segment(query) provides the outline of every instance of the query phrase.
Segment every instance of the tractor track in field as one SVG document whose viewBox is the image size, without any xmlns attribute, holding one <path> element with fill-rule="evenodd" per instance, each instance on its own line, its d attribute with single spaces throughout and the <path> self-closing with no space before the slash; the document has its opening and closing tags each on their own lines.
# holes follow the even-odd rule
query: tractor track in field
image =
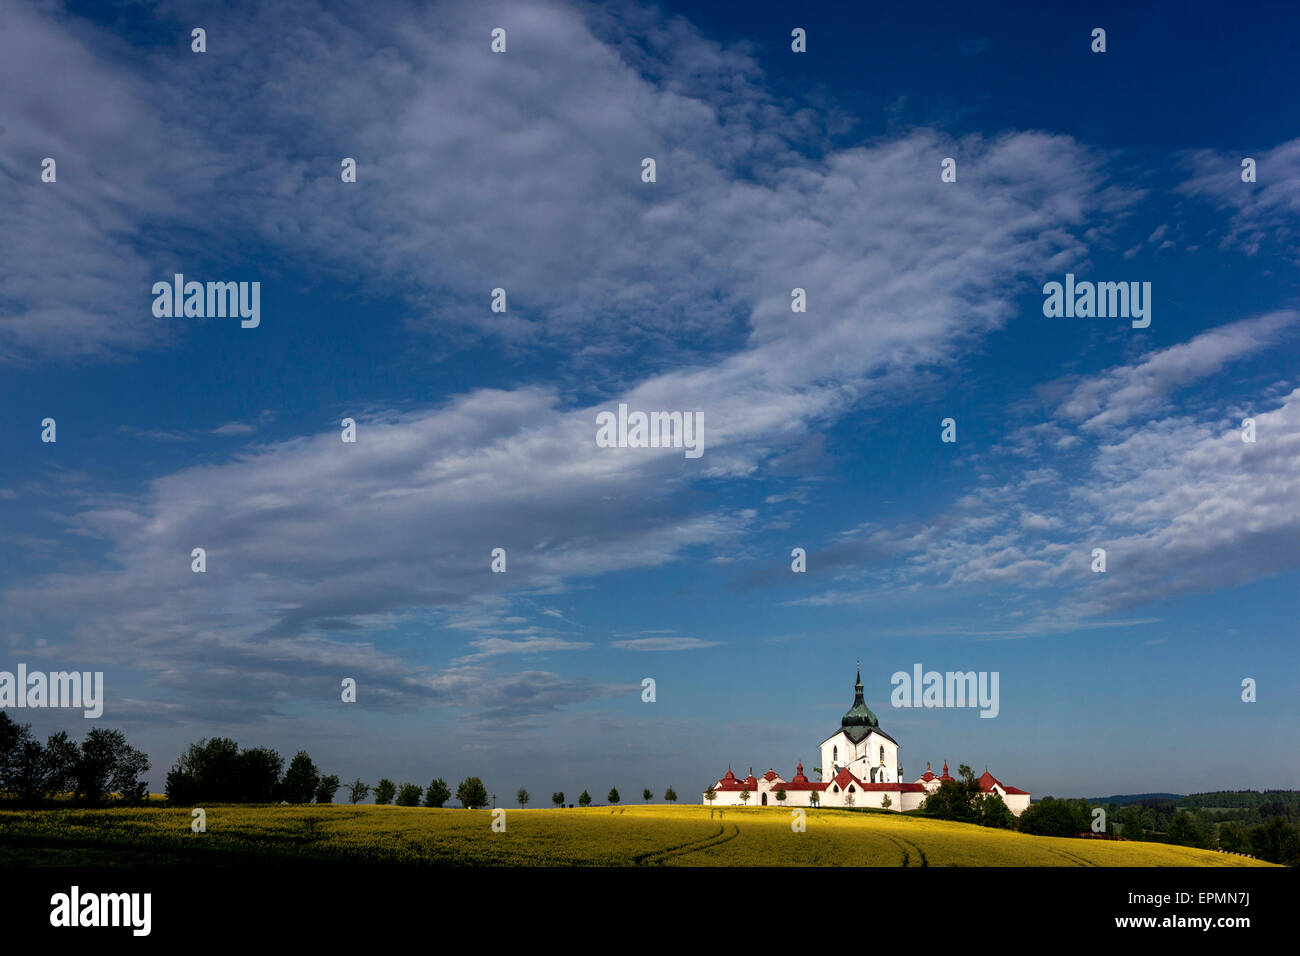
<svg viewBox="0 0 1300 956">
<path fill-rule="evenodd" d="M 1076 865 L 1086 867 L 1097 867 L 1099 864 L 1085 859 L 1062 849 L 1054 848 L 1046 848 L 1052 853 L 1060 856 L 1071 861 Z"/>
<path fill-rule="evenodd" d="M 919 858 L 918 866 L 928 867 L 928 861 L 924 852 L 918 844 L 904 838 L 894 836 L 890 834 L 881 834 L 894 842 L 904 854 L 900 859 L 900 866 L 911 866 L 910 855 L 907 848 L 910 847 L 915 851 Z"/>
<path fill-rule="evenodd" d="M 663 865 L 664 861 L 674 857 L 686 855 L 721 845 L 739 836 L 739 827 L 734 824 L 719 824 L 718 832 L 701 839 L 634 857 L 634 864 L 640 866 L 654 866 Z M 731 832 L 727 833 L 729 827 Z"/>
</svg>

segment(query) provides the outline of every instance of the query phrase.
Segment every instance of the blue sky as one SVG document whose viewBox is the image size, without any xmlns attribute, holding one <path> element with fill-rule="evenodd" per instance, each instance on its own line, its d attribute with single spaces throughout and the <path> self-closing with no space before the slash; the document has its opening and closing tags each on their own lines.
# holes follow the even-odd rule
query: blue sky
<svg viewBox="0 0 1300 956">
<path fill-rule="evenodd" d="M 152 756 L 154 788 L 187 742 L 216 734 L 311 754 L 345 779 L 482 776 L 492 792 L 699 791 L 726 768 L 810 766 L 850 701 L 858 656 L 868 696 L 912 780 L 928 762 L 969 762 L 1037 795 L 1297 786 L 1300 433 L 1297 290 L 1300 178 L 1295 11 L 1179 4 L 1134 11 L 871 11 L 844 4 L 811 15 L 782 5 L 457 4 L 384 6 L 379 13 L 294 3 L 211 10 L 182 2 L 116 9 L 7 4 L 0 14 L 0 361 L 6 455 L 0 461 L 0 666 L 106 671 L 105 724 L 124 727 Z M 925 668 L 1000 672 L 1001 714 L 889 707 L 890 674 Z M 617 406 L 704 413 L 705 453 L 596 447 L 595 413 Z M 178 271 L 195 280 L 260 281 L 262 321 L 154 318 L 150 288 Z M 1044 317 L 1042 286 L 1065 276 L 1152 283 L 1152 321 Z M 81 717 L 26 711 L 39 732 L 85 731 Z M 358 680 L 357 704 L 339 702 L 341 678 Z M 208 572 L 190 573 L 191 548 L 207 548 Z M 507 548 L 508 572 L 489 573 L 492 548 Z M 1093 547 L 1107 548 L 1107 574 L 1088 570 Z M 358 421 L 356 445 L 339 441 L 340 419 Z M 357 158 L 357 183 L 340 182 L 341 158 Z M 791 573 L 791 548 L 807 549 L 808 573 Z M 57 183 L 39 182 L 44 156 L 58 160 Z M 1107 53 L 1089 52 L 1092 28 L 1107 29 Z M 808 53 L 790 52 L 792 28 L 807 29 Z M 44 417 L 57 419 L 58 443 L 40 443 Z M 1258 703 L 1240 701 L 1244 677 L 1259 681 Z M 508 290 L 508 313 L 488 308 L 494 287 Z M 808 312 L 790 312 L 793 287 L 807 289 Z M 496 26 L 508 30 L 505 55 L 488 50 Z M 189 51 L 194 26 L 207 30 L 207 53 Z M 942 158 L 957 159 L 957 182 L 940 182 Z M 1257 159 L 1258 182 L 1240 181 L 1244 156 Z M 657 182 L 640 182 L 644 156 L 657 159 Z M 657 702 L 641 702 L 641 678 L 657 680 Z M 945 417 L 957 420 L 957 443 L 939 441 Z M 1256 419 L 1257 442 L 1240 441 L 1242 418 Z"/>
</svg>

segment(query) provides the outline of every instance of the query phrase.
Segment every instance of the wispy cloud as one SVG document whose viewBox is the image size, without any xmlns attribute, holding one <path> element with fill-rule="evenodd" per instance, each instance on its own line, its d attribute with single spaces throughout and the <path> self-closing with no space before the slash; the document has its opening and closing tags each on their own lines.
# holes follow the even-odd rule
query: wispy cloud
<svg viewBox="0 0 1300 956">
<path fill-rule="evenodd" d="M 611 642 L 611 647 L 627 650 L 638 651 L 678 651 L 699 649 L 707 647 L 717 646 L 724 642 L 709 641 L 688 637 L 661 637 L 620 640 Z"/>
</svg>

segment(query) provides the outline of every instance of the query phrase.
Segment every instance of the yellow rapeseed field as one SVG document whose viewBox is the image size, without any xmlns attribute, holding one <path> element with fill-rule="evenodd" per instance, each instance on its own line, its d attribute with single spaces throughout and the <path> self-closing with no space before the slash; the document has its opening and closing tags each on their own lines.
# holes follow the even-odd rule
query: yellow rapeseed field
<svg viewBox="0 0 1300 956">
<path fill-rule="evenodd" d="M 505 832 L 492 831 L 492 811 L 335 805 L 206 807 L 206 833 L 192 833 L 190 809 L 114 808 L 100 810 L 0 811 L 0 864 L 211 864 L 320 862 L 516 866 L 525 865 L 852 866 L 1268 866 L 1261 861 L 1217 852 L 1158 844 L 1038 837 L 910 816 L 809 809 L 804 832 L 793 832 L 789 808 L 710 808 L 706 806 L 643 806 L 505 810 Z"/>
</svg>

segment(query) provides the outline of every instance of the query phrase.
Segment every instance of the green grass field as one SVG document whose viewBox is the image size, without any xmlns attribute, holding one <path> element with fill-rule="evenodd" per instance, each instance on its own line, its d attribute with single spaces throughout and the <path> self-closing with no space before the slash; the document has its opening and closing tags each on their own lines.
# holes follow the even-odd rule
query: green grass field
<svg viewBox="0 0 1300 956">
<path fill-rule="evenodd" d="M 1216 852 L 1156 844 L 1048 838 L 895 814 L 809 810 L 806 833 L 792 832 L 790 811 L 776 808 L 727 808 L 721 811 L 702 806 L 648 806 L 507 810 L 505 832 L 493 832 L 491 811 L 334 805 L 298 806 L 215 806 L 206 808 L 207 833 L 193 834 L 189 809 L 136 809 L 0 811 L 0 865 L 223 865 L 327 862 L 507 866 L 535 865 L 624 866 L 642 865 L 955 866 L 1269 866 L 1261 861 Z"/>
</svg>

